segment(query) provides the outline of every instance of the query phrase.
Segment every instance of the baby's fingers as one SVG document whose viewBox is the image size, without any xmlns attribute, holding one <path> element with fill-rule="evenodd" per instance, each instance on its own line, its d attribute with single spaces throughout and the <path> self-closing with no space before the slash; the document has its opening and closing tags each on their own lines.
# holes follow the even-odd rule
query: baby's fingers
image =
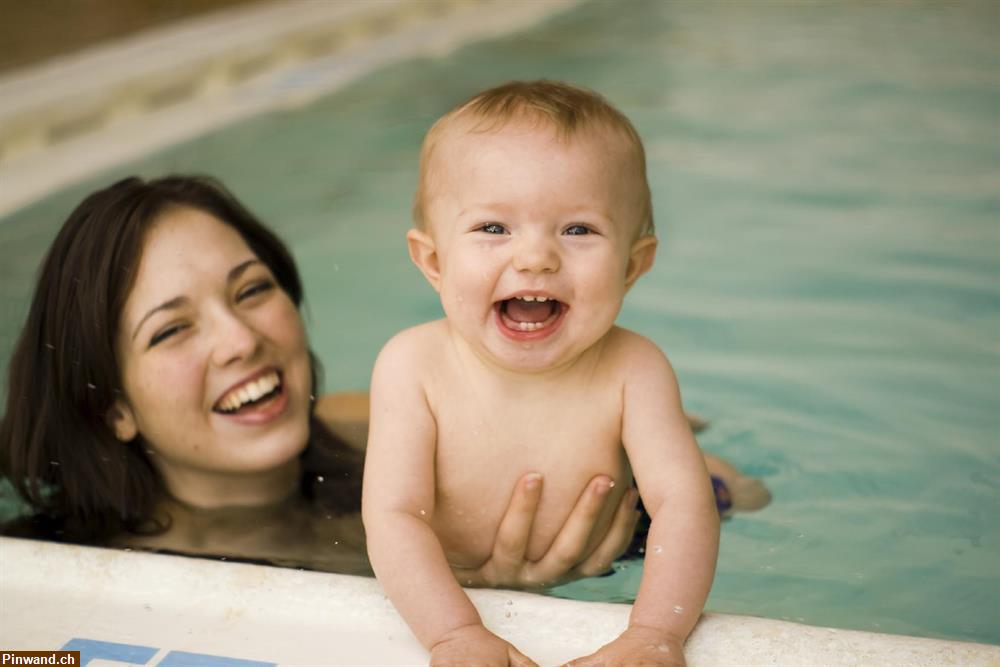
<svg viewBox="0 0 1000 667">
<path fill-rule="evenodd" d="M 510 667 L 538 667 L 537 663 L 532 660 L 523 654 L 510 644 L 508 647 L 508 658 Z"/>
<path fill-rule="evenodd" d="M 636 506 L 638 498 L 638 491 L 632 487 L 623 496 L 619 504 L 608 532 L 592 553 L 577 567 L 577 571 L 583 576 L 595 576 L 605 573 L 610 568 L 612 562 L 624 552 L 632 541 L 639 516 Z"/>
</svg>

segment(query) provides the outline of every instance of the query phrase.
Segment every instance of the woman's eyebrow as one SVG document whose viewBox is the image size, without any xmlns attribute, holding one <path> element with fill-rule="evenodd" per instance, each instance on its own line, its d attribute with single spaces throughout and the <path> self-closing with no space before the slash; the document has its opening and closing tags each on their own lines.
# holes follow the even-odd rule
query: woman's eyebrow
<svg viewBox="0 0 1000 667">
<path fill-rule="evenodd" d="M 176 308 L 189 301 L 187 297 L 183 296 L 177 296 L 155 307 L 146 313 L 137 325 L 132 336 L 132 340 L 135 340 L 144 322 L 157 312 Z M 263 264 L 258 258 L 250 258 L 237 265 L 228 272 L 227 277 L 227 282 L 231 282 L 238 279 L 249 267 L 255 264 Z"/>
<path fill-rule="evenodd" d="M 227 281 L 231 282 L 238 279 L 246 269 L 255 264 L 263 264 L 260 260 L 255 257 L 246 260 L 237 265 L 232 269 L 229 272 L 227 276 Z"/>
<path fill-rule="evenodd" d="M 146 313 L 137 325 L 133 332 L 132 339 L 134 341 L 144 322 L 150 318 L 154 314 L 162 310 L 167 310 L 176 308 L 187 302 L 188 298 L 184 296 L 177 296 L 155 307 Z"/>
</svg>

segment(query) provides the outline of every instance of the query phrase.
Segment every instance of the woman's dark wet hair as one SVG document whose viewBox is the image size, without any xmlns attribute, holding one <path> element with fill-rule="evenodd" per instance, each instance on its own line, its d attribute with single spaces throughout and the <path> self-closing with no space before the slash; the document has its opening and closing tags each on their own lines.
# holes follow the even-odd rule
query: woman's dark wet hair
<svg viewBox="0 0 1000 667">
<path fill-rule="evenodd" d="M 148 181 L 133 176 L 90 195 L 73 211 L 56 236 L 42 264 L 27 319 L 10 360 L 6 409 L 0 425 L 0 471 L 35 510 L 34 527 L 57 539 L 97 543 L 121 531 L 152 532 L 166 529 L 162 519 L 154 516 L 154 506 L 165 490 L 140 437 L 128 444 L 117 440 L 106 418 L 121 391 L 121 369 L 115 353 L 115 334 L 139 267 L 146 232 L 159 217 L 175 206 L 202 210 L 235 229 L 298 307 L 304 295 L 296 264 L 286 246 L 217 181 L 208 177 L 172 176 Z M 313 419 L 312 438 L 305 457 L 304 494 L 312 498 L 318 471 L 342 483 L 321 485 L 331 496 L 323 500 L 327 509 L 352 512 L 360 507 L 361 455 L 338 441 Z M 318 362 L 313 358 L 314 392 L 318 390 Z M 310 470 L 310 461 L 323 466 L 323 471 Z"/>
</svg>

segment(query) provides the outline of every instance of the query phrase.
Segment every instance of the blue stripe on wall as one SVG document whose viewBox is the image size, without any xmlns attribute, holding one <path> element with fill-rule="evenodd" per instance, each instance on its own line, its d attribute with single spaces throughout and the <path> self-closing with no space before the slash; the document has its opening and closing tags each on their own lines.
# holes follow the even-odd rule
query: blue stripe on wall
<svg viewBox="0 0 1000 667">
<path fill-rule="evenodd" d="M 178 651 L 171 651 L 158 663 L 158 667 L 276 667 L 276 663 L 258 661 Z"/>
<path fill-rule="evenodd" d="M 150 647 L 78 638 L 73 638 L 64 645 L 61 650 L 74 651 L 80 651 L 81 667 L 86 667 L 91 660 L 98 659 L 115 661 L 135 665 L 144 665 L 156 654 L 159 649 Z"/>
</svg>

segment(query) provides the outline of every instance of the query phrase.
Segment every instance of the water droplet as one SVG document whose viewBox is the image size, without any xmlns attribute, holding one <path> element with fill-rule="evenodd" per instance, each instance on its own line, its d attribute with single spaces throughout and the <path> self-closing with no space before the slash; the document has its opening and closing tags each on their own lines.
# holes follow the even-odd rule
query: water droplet
<svg viewBox="0 0 1000 667">
<path fill-rule="evenodd" d="M 673 608 L 673 612 L 676 614 L 681 614 L 684 610 L 683 606 L 678 605 L 674 605 Z"/>
<path fill-rule="evenodd" d="M 615 486 L 615 481 L 613 480 L 612 479 L 609 483 L 609 488 L 614 488 Z"/>
<path fill-rule="evenodd" d="M 662 554 L 663 550 L 662 546 L 658 545 L 654 545 L 653 548 L 653 553 L 658 555 L 658 554 Z"/>
<path fill-rule="evenodd" d="M 422 517 L 426 515 L 426 511 L 422 509 L 418 511 Z"/>
<path fill-rule="evenodd" d="M 93 384 L 88 382 L 86 386 L 90 389 L 93 390 L 97 388 L 96 385 Z"/>
<path fill-rule="evenodd" d="M 220 557 L 220 560 L 225 561 L 227 560 L 227 557 L 223 556 L 224 557 Z"/>
<path fill-rule="evenodd" d="M 45 345 L 45 347 L 51 350 L 55 350 L 55 346 L 50 343 L 46 342 Z"/>
<path fill-rule="evenodd" d="M 657 646 L 657 650 L 663 653 L 668 653 L 670 652 L 670 648 L 667 644 L 662 644 Z"/>
<path fill-rule="evenodd" d="M 334 540 L 334 545 L 339 545 L 339 541 L 338 540 Z"/>
<path fill-rule="evenodd" d="M 58 466 L 61 464 L 57 461 L 49 461 L 50 465 L 53 466 Z"/>
<path fill-rule="evenodd" d="M 325 479 L 322 475 L 320 475 L 316 477 L 317 481 L 317 482 L 322 483 L 326 480 Z"/>
</svg>

